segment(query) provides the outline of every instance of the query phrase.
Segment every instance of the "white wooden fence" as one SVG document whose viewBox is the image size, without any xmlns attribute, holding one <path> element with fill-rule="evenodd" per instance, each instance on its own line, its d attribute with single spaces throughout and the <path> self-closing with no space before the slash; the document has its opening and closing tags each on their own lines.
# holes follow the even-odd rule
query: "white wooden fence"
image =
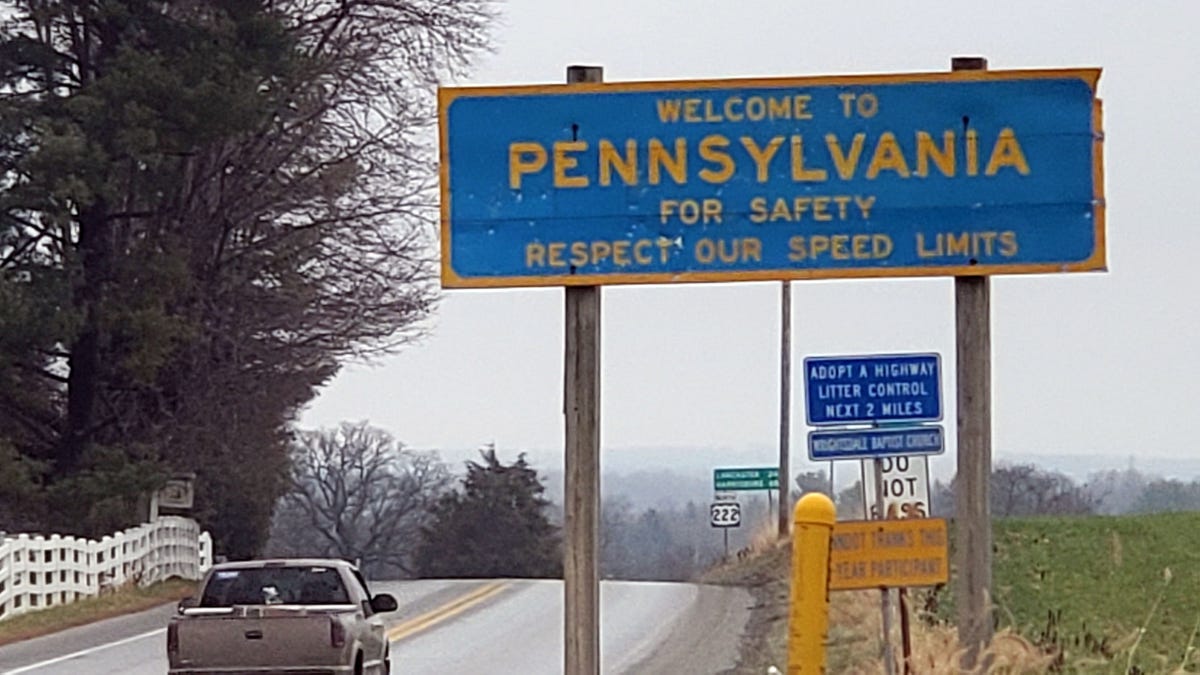
<svg viewBox="0 0 1200 675">
<path fill-rule="evenodd" d="M 212 542 L 208 532 L 202 532 L 195 521 L 184 517 L 164 516 L 146 524 L 95 540 L 55 535 L 46 537 L 23 534 L 5 537 L 0 543 L 0 621 L 33 610 L 69 603 L 84 597 L 101 595 L 127 583 L 145 585 L 172 577 L 197 580 L 212 564 Z"/>
</svg>

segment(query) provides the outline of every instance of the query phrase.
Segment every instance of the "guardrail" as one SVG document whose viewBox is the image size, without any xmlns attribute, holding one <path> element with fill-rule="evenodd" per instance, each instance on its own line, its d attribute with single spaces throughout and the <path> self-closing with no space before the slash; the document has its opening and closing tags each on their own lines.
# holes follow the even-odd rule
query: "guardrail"
<svg viewBox="0 0 1200 675">
<path fill-rule="evenodd" d="M 24 534 L 9 536 L 0 541 L 0 620 L 33 611 L 115 591 L 118 587 L 131 584 L 145 585 L 170 578 L 198 579 L 213 563 L 211 537 L 192 519 L 174 516 L 164 516 L 145 524 L 95 540 L 55 535 L 47 537 Z"/>
</svg>

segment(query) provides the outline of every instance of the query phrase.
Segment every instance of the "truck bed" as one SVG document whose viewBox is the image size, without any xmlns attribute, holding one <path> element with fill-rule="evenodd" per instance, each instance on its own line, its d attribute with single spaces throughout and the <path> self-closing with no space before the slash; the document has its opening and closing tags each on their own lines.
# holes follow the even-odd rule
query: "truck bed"
<svg viewBox="0 0 1200 675">
<path fill-rule="evenodd" d="M 333 647 L 331 639 L 332 623 L 338 620 L 338 614 L 353 614 L 357 608 L 353 605 L 340 605 L 317 608 L 285 605 L 184 610 L 186 619 L 178 623 L 178 671 L 186 672 L 191 664 L 203 667 L 197 673 L 262 671 L 308 673 L 348 673 L 352 671 L 353 658 L 347 652 L 350 646 Z"/>
</svg>

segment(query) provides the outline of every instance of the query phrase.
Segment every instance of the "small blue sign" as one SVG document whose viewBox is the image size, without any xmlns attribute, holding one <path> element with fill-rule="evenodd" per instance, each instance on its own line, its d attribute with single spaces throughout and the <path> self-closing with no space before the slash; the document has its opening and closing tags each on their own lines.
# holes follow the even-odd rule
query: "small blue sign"
<svg viewBox="0 0 1200 675">
<path fill-rule="evenodd" d="M 879 457 L 941 454 L 944 450 L 943 428 L 939 425 L 929 425 L 898 428 L 874 429 L 827 429 L 812 431 L 808 435 L 809 458 L 814 461 L 824 461 L 850 459 L 871 459 Z"/>
<path fill-rule="evenodd" d="M 1068 272 L 1106 269 L 1101 112 L 1097 91 L 1099 69 L 1066 69 L 498 87 L 446 87 L 439 90 L 442 232 L 442 285 L 448 288 L 667 283 L 681 282 Z"/>
<path fill-rule="evenodd" d="M 855 356 L 809 357 L 804 360 L 807 423 L 811 426 L 833 426 L 883 422 L 907 422 L 938 421 L 942 419 L 940 376 L 940 355 L 926 353 Z"/>
</svg>

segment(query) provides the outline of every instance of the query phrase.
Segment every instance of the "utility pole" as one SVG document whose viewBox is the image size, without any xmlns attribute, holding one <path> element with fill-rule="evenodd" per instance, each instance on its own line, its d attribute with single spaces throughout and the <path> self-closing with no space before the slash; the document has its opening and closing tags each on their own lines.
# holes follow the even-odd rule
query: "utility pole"
<svg viewBox="0 0 1200 675">
<path fill-rule="evenodd" d="M 789 494 L 790 484 L 790 429 L 791 381 L 791 281 L 781 281 L 781 371 L 779 449 L 779 495 L 778 518 L 778 538 L 782 540 L 789 536 L 791 519 Z"/>
</svg>

